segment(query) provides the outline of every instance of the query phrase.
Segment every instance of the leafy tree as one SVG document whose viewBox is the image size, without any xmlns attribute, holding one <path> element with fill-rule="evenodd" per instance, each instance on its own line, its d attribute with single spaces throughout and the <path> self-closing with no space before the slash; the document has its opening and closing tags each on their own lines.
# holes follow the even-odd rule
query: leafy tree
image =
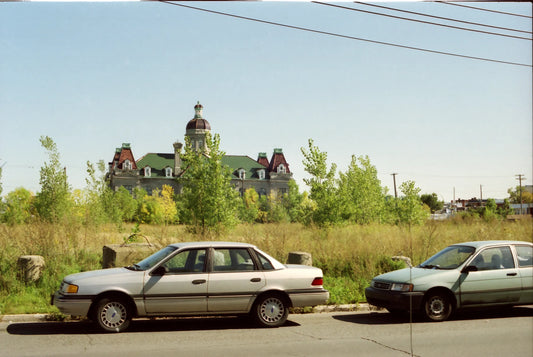
<svg viewBox="0 0 533 357">
<path fill-rule="evenodd" d="M 37 195 L 35 199 L 35 206 L 40 217 L 49 222 L 56 222 L 60 220 L 69 212 L 70 204 L 70 188 L 67 182 L 67 177 L 66 172 L 60 162 L 60 156 L 55 143 L 49 136 L 41 136 L 40 141 L 41 145 L 48 152 L 49 162 L 44 163 L 40 170 L 40 180 L 41 190 Z"/>
<path fill-rule="evenodd" d="M 11 225 L 27 223 L 30 219 L 32 215 L 34 197 L 31 192 L 21 187 L 7 194 L 5 201 L 4 211 L 2 217 L 2 221 Z"/>
<path fill-rule="evenodd" d="M 533 193 L 525 190 L 526 189 L 522 186 L 521 190 L 519 185 L 514 190 L 511 188 L 508 189 L 510 203 L 517 204 L 521 203 L 521 199 L 522 199 L 522 203 L 533 203 Z"/>
<path fill-rule="evenodd" d="M 508 215 L 512 215 L 514 212 L 514 211 L 510 206 L 509 200 L 508 199 L 504 199 L 504 202 L 502 206 L 498 207 L 497 212 L 502 218 L 506 218 Z"/>
<path fill-rule="evenodd" d="M 428 206 L 431 212 L 432 213 L 436 213 L 434 212 L 439 211 L 443 208 L 444 204 L 443 202 L 438 200 L 438 197 L 436 193 L 431 193 L 433 194 L 422 194 L 420 197 L 422 202 Z"/>
<path fill-rule="evenodd" d="M 182 157 L 182 161 L 186 169 L 180 179 L 184 190 L 180 197 L 185 214 L 185 222 L 190 225 L 191 229 L 204 235 L 210 232 L 220 233 L 237 223 L 238 194 L 232 186 L 230 169 L 226 166 L 222 166 L 221 160 L 225 153 L 219 149 L 220 139 L 218 134 L 212 136 L 208 133 L 206 137 L 206 148 L 196 151 L 192 146 L 188 137 L 186 137 L 185 153 Z"/>
<path fill-rule="evenodd" d="M 340 195 L 342 202 L 342 213 L 344 218 L 349 221 L 361 224 L 365 224 L 373 222 L 380 222 L 384 219 L 385 193 L 377 176 L 377 170 L 370 162 L 368 156 L 362 156 L 358 158 L 352 156 L 351 162 L 346 173 L 340 173 L 339 184 Z"/>
<path fill-rule="evenodd" d="M 260 208 L 259 207 L 259 195 L 254 188 L 250 188 L 245 191 L 242 199 L 242 203 L 239 207 L 239 218 L 244 222 L 248 223 L 252 223 L 259 219 Z"/>
<path fill-rule="evenodd" d="M 305 207 L 303 203 L 304 199 L 308 199 L 307 193 L 301 194 L 298 187 L 297 183 L 291 179 L 288 183 L 289 188 L 288 193 L 282 196 L 281 202 L 291 222 L 304 222 L 305 218 L 308 213 L 305 211 Z"/>
<path fill-rule="evenodd" d="M 162 216 L 164 223 L 169 224 L 177 222 L 177 209 L 176 204 L 174 200 L 174 193 L 173 188 L 169 185 L 163 185 L 161 193 L 157 198 L 157 202 L 158 202 L 162 212 Z"/>
<path fill-rule="evenodd" d="M 333 163 L 328 170 L 327 152 L 321 152 L 317 146 L 314 146 L 313 139 L 308 139 L 308 150 L 301 148 L 304 159 L 303 163 L 305 171 L 312 177 L 303 181 L 310 187 L 310 198 L 316 202 L 316 208 L 312 214 L 312 222 L 320 226 L 324 226 L 339 223 L 341 219 L 341 208 L 339 196 L 335 178 L 337 165 Z"/>
<path fill-rule="evenodd" d="M 115 192 L 111 192 L 111 190 L 105 192 L 104 196 L 109 197 L 110 195 L 110 200 L 114 203 L 112 206 L 114 211 L 116 211 L 119 218 L 116 222 L 126 221 L 127 222 L 133 221 L 133 220 L 138 208 L 138 202 L 127 189 L 122 186 Z M 109 209 L 105 210 L 109 212 Z M 107 197 L 106 202 L 108 201 Z"/>
<path fill-rule="evenodd" d="M 405 181 L 400 186 L 400 191 L 403 193 L 403 197 L 399 198 L 397 211 L 398 215 L 399 223 L 407 225 L 409 229 L 414 225 L 421 224 L 428 216 L 429 212 L 424 209 L 423 204 L 419 196 L 420 188 L 416 187 L 414 181 Z"/>
</svg>

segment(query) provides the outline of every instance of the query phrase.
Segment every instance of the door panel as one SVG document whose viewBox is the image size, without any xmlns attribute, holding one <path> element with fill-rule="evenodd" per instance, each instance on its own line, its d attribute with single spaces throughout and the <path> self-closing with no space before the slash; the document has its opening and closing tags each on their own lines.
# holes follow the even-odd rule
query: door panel
<svg viewBox="0 0 533 357">
<path fill-rule="evenodd" d="M 147 274 L 144 287 L 144 294 L 145 308 L 148 314 L 185 313 L 207 312 L 207 287 L 208 275 L 206 272 L 205 262 L 206 250 L 201 249 L 199 250 L 188 250 L 179 252 L 166 261 L 161 266 L 166 272 L 161 276 L 155 275 L 151 276 Z"/>
<path fill-rule="evenodd" d="M 478 269 L 478 271 L 470 271 L 460 286 L 461 296 L 461 302 L 462 306 L 504 303 L 514 303 L 519 301 L 521 290 L 521 280 L 509 247 L 499 247 L 495 248 L 489 248 L 482 251 L 473 259 L 473 263 Z"/>
<path fill-rule="evenodd" d="M 239 248 L 233 249 L 214 249 L 212 259 L 212 270 L 209 275 L 208 290 L 208 312 L 247 312 L 254 297 L 259 290 L 266 285 L 265 277 L 262 271 L 257 268 L 247 249 Z"/>
</svg>

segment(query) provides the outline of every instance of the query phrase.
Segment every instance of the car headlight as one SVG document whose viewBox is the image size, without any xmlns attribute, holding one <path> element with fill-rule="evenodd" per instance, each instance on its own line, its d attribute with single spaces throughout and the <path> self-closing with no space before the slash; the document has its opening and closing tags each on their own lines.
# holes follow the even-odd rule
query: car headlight
<svg viewBox="0 0 533 357">
<path fill-rule="evenodd" d="M 413 290 L 413 286 L 412 284 L 400 283 L 393 283 L 391 286 L 391 290 L 394 291 L 396 291 L 409 292 Z"/>
<path fill-rule="evenodd" d="M 77 293 L 78 291 L 78 286 L 73 284 L 63 283 L 61 287 L 61 291 L 64 293 Z"/>
</svg>

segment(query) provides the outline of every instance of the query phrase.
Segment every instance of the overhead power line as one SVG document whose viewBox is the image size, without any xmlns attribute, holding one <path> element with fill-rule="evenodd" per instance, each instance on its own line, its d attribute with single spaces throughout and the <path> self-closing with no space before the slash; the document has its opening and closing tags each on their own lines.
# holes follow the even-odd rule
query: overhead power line
<svg viewBox="0 0 533 357">
<path fill-rule="evenodd" d="M 438 16 L 411 11 L 394 8 L 375 4 L 359 2 L 358 0 L 353 2 L 362 5 L 380 8 L 389 10 L 411 14 L 421 16 L 439 19 L 449 21 L 462 23 L 466 24 L 497 29 L 501 30 L 517 32 L 529 34 L 533 34 L 533 32 L 529 31 L 515 29 L 485 24 L 467 21 Z"/>
<path fill-rule="evenodd" d="M 191 9 L 216 14 L 241 19 L 261 23 L 288 28 L 303 31 L 342 38 L 366 42 L 394 47 L 430 53 L 450 56 L 496 63 L 527 67 L 533 67 L 532 65 L 528 64 L 492 59 L 481 57 L 471 56 L 448 52 L 433 50 L 410 46 L 403 45 L 380 41 L 373 40 L 351 36 L 301 27 L 253 18 L 227 13 L 176 3 L 164 0 L 156 0 L 162 3 Z"/>
<path fill-rule="evenodd" d="M 398 16 L 376 12 L 359 9 L 329 3 L 325 3 L 317 1 L 311 1 L 316 4 L 334 7 L 343 9 L 353 11 L 382 16 L 403 20 L 438 26 L 456 29 L 461 30 L 474 32 L 492 35 L 532 41 L 532 39 L 530 38 L 512 35 L 473 29 L 456 26 L 443 24 L 415 19 Z"/>
<path fill-rule="evenodd" d="M 444 4 L 451 5 L 468 8 L 483 11 L 501 14 L 513 16 L 528 18 L 533 18 L 532 16 L 525 15 L 512 13 L 494 10 L 487 9 L 466 5 L 449 2 L 441 1 L 435 1 L 442 4 Z"/>
</svg>

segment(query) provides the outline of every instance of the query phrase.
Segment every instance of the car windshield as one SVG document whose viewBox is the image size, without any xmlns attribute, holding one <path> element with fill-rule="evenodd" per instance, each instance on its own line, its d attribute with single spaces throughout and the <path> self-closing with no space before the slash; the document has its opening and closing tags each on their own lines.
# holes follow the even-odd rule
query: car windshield
<svg viewBox="0 0 533 357">
<path fill-rule="evenodd" d="M 159 262 L 174 252 L 176 248 L 171 246 L 167 246 L 161 250 L 151 255 L 143 260 L 132 266 L 128 267 L 133 270 L 147 270 L 151 268 Z"/>
<path fill-rule="evenodd" d="M 432 269 L 455 269 L 461 265 L 474 253 L 475 249 L 474 247 L 466 246 L 449 246 L 436 254 L 424 262 L 417 266 L 421 268 Z"/>
</svg>

